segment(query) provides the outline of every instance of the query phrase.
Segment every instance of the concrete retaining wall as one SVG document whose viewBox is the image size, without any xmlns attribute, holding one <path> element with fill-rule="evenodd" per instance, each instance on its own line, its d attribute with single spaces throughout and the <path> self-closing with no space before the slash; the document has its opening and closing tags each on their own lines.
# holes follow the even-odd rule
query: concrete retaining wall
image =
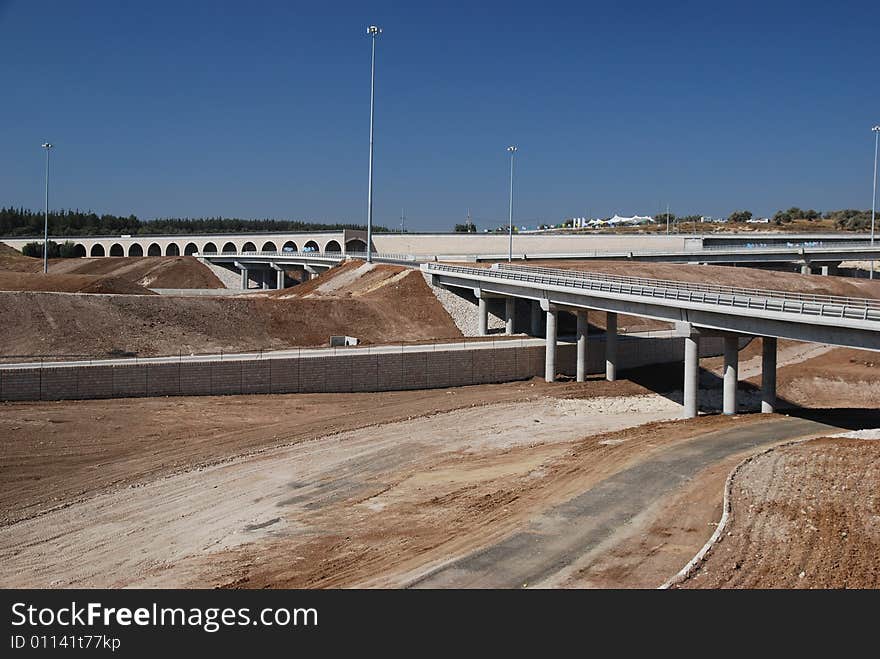
<svg viewBox="0 0 880 659">
<path fill-rule="evenodd" d="M 544 375 L 544 346 L 521 346 L 511 341 L 509 347 L 501 344 L 491 348 L 440 350 L 428 345 L 424 351 L 367 354 L 357 353 L 298 358 L 168 363 L 145 362 L 119 365 L 83 365 L 60 367 L 0 369 L 0 400 L 18 401 L 195 395 L 291 393 L 339 393 L 434 388 L 515 381 Z M 621 336 L 619 340 L 619 369 L 683 360 L 683 340 L 667 338 L 645 338 Z M 604 336 L 589 338 L 588 373 L 604 373 Z M 572 375 L 575 370 L 575 345 L 561 343 L 557 349 L 558 373 Z M 701 357 L 721 354 L 721 339 L 709 338 L 701 340 Z"/>
</svg>

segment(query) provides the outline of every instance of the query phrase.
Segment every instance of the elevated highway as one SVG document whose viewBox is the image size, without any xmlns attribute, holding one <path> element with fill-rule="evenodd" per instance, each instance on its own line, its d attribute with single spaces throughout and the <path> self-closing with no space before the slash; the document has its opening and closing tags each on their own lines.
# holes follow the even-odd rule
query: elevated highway
<svg viewBox="0 0 880 659">
<path fill-rule="evenodd" d="M 543 311 L 546 316 L 545 377 L 549 382 L 555 379 L 558 311 L 568 311 L 577 317 L 577 372 L 579 381 L 585 377 L 582 365 L 586 363 L 588 312 L 594 310 L 607 313 L 606 378 L 616 379 L 617 357 L 616 337 L 617 313 L 674 322 L 678 333 L 685 341 L 684 415 L 691 418 L 697 414 L 699 342 L 702 336 L 724 336 L 724 412 L 732 415 L 736 408 L 738 341 L 741 336 L 763 336 L 762 410 L 772 412 L 775 406 L 776 339 L 781 338 L 880 351 L 880 300 L 801 294 L 767 290 L 744 289 L 509 264 L 497 264 L 490 268 L 434 263 L 426 263 L 421 266 L 437 286 L 471 290 L 478 300 L 481 331 L 486 327 L 487 301 L 495 297 L 505 299 L 508 332 L 512 331 L 515 299 L 531 301 L 533 334 Z"/>
</svg>

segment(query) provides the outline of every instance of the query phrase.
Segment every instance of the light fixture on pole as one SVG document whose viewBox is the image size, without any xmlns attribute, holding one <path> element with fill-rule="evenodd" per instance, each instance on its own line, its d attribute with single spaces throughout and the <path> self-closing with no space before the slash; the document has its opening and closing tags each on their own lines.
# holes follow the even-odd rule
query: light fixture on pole
<svg viewBox="0 0 880 659">
<path fill-rule="evenodd" d="M 870 241 L 872 248 L 874 244 L 875 232 L 876 198 L 877 183 L 878 153 L 878 144 L 880 144 L 880 125 L 874 125 L 871 130 L 875 135 L 875 151 L 873 175 L 872 211 L 871 220 L 871 230 Z M 870 263 L 871 266 L 869 278 L 873 279 L 874 275 L 874 260 L 872 259 Z"/>
<path fill-rule="evenodd" d="M 367 240 L 366 259 L 368 263 L 372 263 L 372 243 L 371 239 L 372 231 L 372 225 L 373 203 L 372 199 L 373 183 L 373 137 L 374 115 L 374 91 L 376 38 L 382 33 L 382 29 L 378 26 L 372 25 L 367 28 L 367 34 L 371 37 L 372 43 L 371 70 L 370 113 L 369 152 L 368 196 Z"/>
<path fill-rule="evenodd" d="M 43 260 L 43 270 L 44 274 L 48 273 L 48 223 L 49 201 L 49 175 L 50 151 L 54 146 L 48 142 L 41 145 L 46 151 L 46 169 L 45 192 L 45 204 L 44 227 Z"/>
<path fill-rule="evenodd" d="M 513 182 L 514 162 L 514 158 L 517 148 L 514 144 L 507 148 L 507 150 L 510 154 L 510 176 L 509 199 L 509 239 L 508 262 L 512 262 L 512 242 L 513 230 L 512 219 L 513 197 Z"/>
</svg>

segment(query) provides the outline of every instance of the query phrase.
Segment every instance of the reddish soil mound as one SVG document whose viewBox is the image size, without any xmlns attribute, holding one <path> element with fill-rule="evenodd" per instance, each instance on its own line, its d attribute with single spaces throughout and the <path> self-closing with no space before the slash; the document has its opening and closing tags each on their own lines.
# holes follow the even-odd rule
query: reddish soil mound
<svg viewBox="0 0 880 659">
<path fill-rule="evenodd" d="M 53 260 L 50 265 L 50 274 L 71 274 L 113 276 L 149 288 L 190 288 L 195 289 L 226 288 L 209 268 L 193 257 L 185 256 L 171 257 L 112 257 Z"/>
<path fill-rule="evenodd" d="M 320 298 L 273 299 L 264 297 L 196 298 L 153 296 L 48 296 L 37 293 L 0 293 L 0 317 L 17 319 L 14 323 L 0 324 L 0 355 L 60 355 L 71 354 L 99 356 L 122 352 L 144 355 L 162 355 L 217 352 L 327 345 L 331 335 L 342 334 L 358 337 L 362 343 L 373 344 L 428 341 L 462 336 L 420 277 L 411 277 L 396 284 L 395 294 L 402 297 Z"/>
<path fill-rule="evenodd" d="M 877 549 L 880 545 L 880 505 L 877 495 L 880 490 L 880 441 L 836 438 L 819 440 L 779 448 L 750 460 L 733 478 L 731 516 L 727 529 L 698 570 L 681 586 L 690 588 L 880 588 L 880 564 L 877 560 Z"/>
<path fill-rule="evenodd" d="M 22 255 L 19 251 L 0 241 L 0 257 L 27 258 Z"/>
<path fill-rule="evenodd" d="M 34 291 L 80 293 L 95 293 L 133 295 L 154 295 L 151 291 L 119 277 L 104 277 L 84 275 L 68 275 L 13 272 L 0 270 L 0 291 Z"/>
</svg>

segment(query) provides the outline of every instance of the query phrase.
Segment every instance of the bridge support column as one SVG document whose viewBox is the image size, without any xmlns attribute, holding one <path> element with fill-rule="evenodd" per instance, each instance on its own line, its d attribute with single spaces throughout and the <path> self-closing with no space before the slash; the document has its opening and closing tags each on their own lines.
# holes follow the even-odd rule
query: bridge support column
<svg viewBox="0 0 880 659">
<path fill-rule="evenodd" d="M 546 313 L 546 335 L 545 358 L 545 380 L 548 382 L 554 382 L 555 378 L 556 362 L 557 328 L 558 312 L 555 307 L 549 307 Z"/>
<path fill-rule="evenodd" d="M 588 329 L 588 312 L 585 310 L 578 310 L 576 314 L 577 323 L 576 327 L 577 349 L 577 359 L 576 378 L 577 382 L 583 382 L 586 380 L 587 368 L 587 351 Z"/>
<path fill-rule="evenodd" d="M 606 381 L 615 381 L 617 368 L 617 322 L 618 318 L 617 313 L 606 312 L 606 343 L 605 347 L 606 353 Z"/>
<path fill-rule="evenodd" d="M 736 413 L 738 373 L 738 336 L 725 336 L 723 340 L 724 367 L 723 374 L 723 414 L 732 415 Z"/>
<path fill-rule="evenodd" d="M 514 335 L 515 313 L 516 306 L 515 303 L 515 298 L 511 297 L 505 298 L 505 333 L 508 335 Z"/>
<path fill-rule="evenodd" d="M 821 274 L 825 276 L 829 276 L 829 275 L 833 276 L 838 274 L 837 270 L 838 264 L 832 263 L 830 264 L 826 264 L 821 266 Z"/>
<path fill-rule="evenodd" d="M 699 335 L 694 334 L 685 338 L 684 363 L 684 382 L 683 401 L 684 405 L 683 418 L 696 418 L 698 411 L 699 363 Z"/>
<path fill-rule="evenodd" d="M 261 289 L 269 289 L 269 272 L 265 270 L 261 270 Z"/>
<path fill-rule="evenodd" d="M 805 275 L 809 275 L 812 274 L 812 270 L 809 262 L 801 264 L 801 268 L 800 270 L 801 274 Z"/>
<path fill-rule="evenodd" d="M 540 336 L 541 332 L 541 320 L 542 310 L 539 301 L 532 301 L 530 310 L 531 312 L 530 324 L 531 336 L 536 337 Z"/>
<path fill-rule="evenodd" d="M 761 409 L 762 413 L 774 413 L 776 405 L 776 376 L 777 354 L 777 339 L 774 337 L 762 337 L 762 400 Z"/>
<path fill-rule="evenodd" d="M 276 273 L 276 288 L 280 290 L 284 288 L 285 280 L 285 272 L 283 269 L 279 269 Z"/>
<path fill-rule="evenodd" d="M 245 268 L 241 268 L 241 288 L 244 290 L 248 289 L 249 285 L 249 270 Z"/>
<path fill-rule="evenodd" d="M 478 332 L 480 336 L 484 336 L 488 334 L 488 308 L 487 299 L 480 297 L 478 300 L 478 305 L 479 327 Z"/>
</svg>

